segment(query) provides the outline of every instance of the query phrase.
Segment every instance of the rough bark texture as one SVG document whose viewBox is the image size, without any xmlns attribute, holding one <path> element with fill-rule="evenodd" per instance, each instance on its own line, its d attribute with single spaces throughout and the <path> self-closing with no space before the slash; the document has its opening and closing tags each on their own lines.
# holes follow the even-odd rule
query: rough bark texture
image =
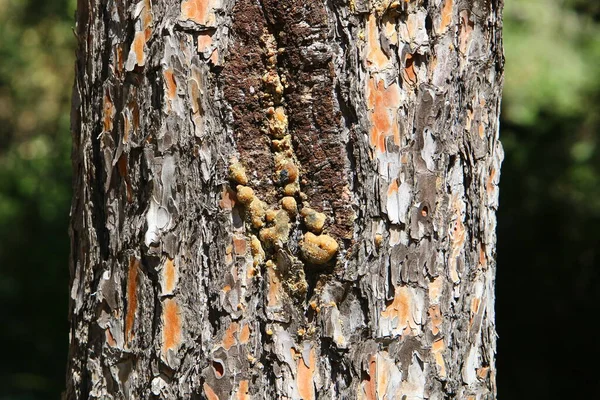
<svg viewBox="0 0 600 400">
<path fill-rule="evenodd" d="M 71 234 L 71 342 L 66 398 L 139 399 L 157 398 L 248 399 L 481 399 L 496 398 L 494 305 L 495 233 L 499 170 L 503 154 L 497 135 L 502 81 L 501 0 L 182 0 L 128 2 L 79 0 L 77 18 L 78 49 L 72 114 L 74 182 Z"/>
</svg>

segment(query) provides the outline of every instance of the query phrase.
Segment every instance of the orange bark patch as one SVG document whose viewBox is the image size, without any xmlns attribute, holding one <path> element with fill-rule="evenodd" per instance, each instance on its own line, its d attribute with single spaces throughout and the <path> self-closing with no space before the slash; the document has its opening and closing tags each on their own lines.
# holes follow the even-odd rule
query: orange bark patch
<svg viewBox="0 0 600 400">
<path fill-rule="evenodd" d="M 395 290 L 395 296 L 393 301 L 385 310 L 381 312 L 381 317 L 390 321 L 397 321 L 397 330 L 403 333 L 410 333 L 411 329 L 417 328 L 417 325 L 412 314 L 413 302 L 413 294 L 409 288 L 405 286 L 398 286 Z"/>
<path fill-rule="evenodd" d="M 470 107 L 467 111 L 467 114 L 465 124 L 465 129 L 470 132 L 472 124 L 473 119 L 474 117 L 474 113 L 472 109 Z"/>
<path fill-rule="evenodd" d="M 174 261 L 173 259 L 167 257 L 164 267 L 163 275 L 164 279 L 164 291 L 168 293 L 172 293 L 175 287 L 177 276 L 177 272 Z"/>
<path fill-rule="evenodd" d="M 275 307 L 280 305 L 280 294 L 282 290 L 282 285 L 276 271 L 272 268 L 268 268 L 267 271 L 269 285 L 268 290 L 268 307 Z"/>
<path fill-rule="evenodd" d="M 482 243 L 480 243 L 479 258 L 479 263 L 478 267 L 481 269 L 486 269 L 487 267 L 487 258 L 485 250 L 485 245 Z"/>
<path fill-rule="evenodd" d="M 212 53 L 209 59 L 210 62 L 214 65 L 218 65 L 219 55 L 218 51 L 216 48 Z"/>
<path fill-rule="evenodd" d="M 398 85 L 395 83 L 386 88 L 383 81 L 372 78 L 368 80 L 367 89 L 368 106 L 370 110 L 369 116 L 371 121 L 370 138 L 370 144 L 380 152 L 385 152 L 385 138 L 393 134 L 395 144 L 400 145 L 400 139 L 396 115 L 400 100 L 400 93 Z"/>
<path fill-rule="evenodd" d="M 465 206 L 463 200 L 457 195 L 453 196 L 452 204 L 454 215 L 454 221 L 450 233 L 451 250 L 449 257 L 449 269 L 450 277 L 454 283 L 458 283 L 460 279 L 458 275 L 457 266 L 457 259 L 464 246 L 466 238 L 466 232 L 463 220 L 462 212 Z"/>
<path fill-rule="evenodd" d="M 379 29 L 377 25 L 377 20 L 375 14 L 370 14 L 369 17 L 366 28 L 367 32 L 367 40 L 366 44 L 367 48 L 367 64 L 378 69 L 383 69 L 390 61 L 381 48 L 379 34 Z"/>
<path fill-rule="evenodd" d="M 199 34 L 198 38 L 197 49 L 199 53 L 201 53 L 207 50 L 212 43 L 212 35 L 210 34 Z"/>
<path fill-rule="evenodd" d="M 377 394 L 380 399 L 386 399 L 395 395 L 387 392 L 388 384 L 390 377 L 390 366 L 389 362 L 385 362 L 385 360 L 381 360 L 381 357 L 378 357 L 376 377 L 377 385 Z"/>
<path fill-rule="evenodd" d="M 404 81 L 408 83 L 413 85 L 417 83 L 417 77 L 414 68 L 414 61 L 413 57 L 410 53 L 406 55 L 405 63 L 405 67 L 403 71 L 403 75 Z"/>
<path fill-rule="evenodd" d="M 219 204 L 223 210 L 231 210 L 235 204 L 235 192 L 232 190 L 228 188 L 224 188 L 222 193 L 221 191 L 221 200 Z"/>
<path fill-rule="evenodd" d="M 247 380 L 244 380 L 240 381 L 239 386 L 237 393 L 237 399 L 240 400 L 250 400 L 250 397 L 248 392 L 249 390 L 249 381 Z"/>
<path fill-rule="evenodd" d="M 109 328 L 108 327 L 105 331 L 105 338 L 108 345 L 112 347 L 116 346 L 116 341 L 113 336 Z"/>
<path fill-rule="evenodd" d="M 233 251 L 233 247 L 232 245 L 228 245 L 226 249 L 226 255 L 225 260 L 228 265 L 232 263 L 233 261 L 233 254 L 232 256 Z M 227 290 L 231 290 L 231 287 L 228 285 L 225 286 L 230 288 Z M 225 288 L 224 289 L 225 291 Z"/>
<path fill-rule="evenodd" d="M 391 390 L 398 390 L 400 381 L 402 380 L 402 375 L 395 362 L 385 350 L 372 356 L 369 361 L 369 365 L 368 378 L 362 381 L 362 393 L 359 392 L 358 399 L 376 400 L 383 399 L 395 399 L 400 397 L 398 392 L 391 392 Z"/>
<path fill-rule="evenodd" d="M 126 194 L 128 203 L 132 203 L 133 197 L 132 189 L 128 175 L 127 153 L 123 153 L 119 159 L 117 165 L 120 176 L 123 178 L 126 184 Z"/>
<path fill-rule="evenodd" d="M 131 129 L 132 128 L 130 120 L 127 114 L 123 113 L 122 116 L 123 116 L 124 124 L 124 132 L 122 140 L 123 144 L 126 144 L 128 140 Z"/>
<path fill-rule="evenodd" d="M 368 400 L 376 400 L 377 388 L 376 375 L 377 377 L 377 368 L 376 357 L 372 356 L 369 363 L 369 370 L 368 379 L 363 382 L 366 398 Z"/>
<path fill-rule="evenodd" d="M 246 344 L 249 340 L 251 331 L 250 330 L 249 324 L 245 324 L 242 328 L 240 333 L 239 336 L 239 342 L 242 344 Z"/>
<path fill-rule="evenodd" d="M 234 237 L 233 240 L 234 252 L 238 255 L 245 255 L 247 252 L 247 243 L 245 238 L 243 237 Z"/>
<path fill-rule="evenodd" d="M 453 0 L 446 0 L 442 9 L 441 14 L 441 21 L 438 30 L 438 34 L 444 33 L 445 32 L 452 21 L 453 4 Z"/>
<path fill-rule="evenodd" d="M 443 278 L 439 277 L 436 277 L 431 283 L 430 281 L 428 289 L 429 291 L 429 297 L 430 303 L 434 304 L 438 304 L 442 293 L 443 285 Z"/>
<path fill-rule="evenodd" d="M 171 100 L 175 99 L 177 87 L 174 77 L 173 71 L 170 67 L 163 72 L 163 73 L 167 90 L 168 98 Z"/>
<path fill-rule="evenodd" d="M 232 346 L 236 344 L 236 339 L 235 337 L 238 331 L 239 325 L 238 323 L 234 322 L 229 325 L 229 326 L 226 330 L 223 339 L 222 344 L 225 349 L 225 350 L 229 350 Z"/>
<path fill-rule="evenodd" d="M 133 129 L 136 133 L 139 129 L 140 113 L 138 104 L 133 101 L 129 103 L 129 107 L 131 111 L 133 118 Z"/>
<path fill-rule="evenodd" d="M 176 350 L 180 343 L 181 339 L 181 327 L 182 329 L 181 319 L 179 313 L 179 307 L 175 299 L 169 298 L 164 300 L 163 305 L 163 354 L 166 354 L 168 350 Z"/>
<path fill-rule="evenodd" d="M 461 19 L 461 23 L 459 35 L 459 49 L 462 54 L 466 54 L 468 45 L 470 40 L 471 34 L 474 28 L 474 23 L 470 19 L 470 14 L 468 10 L 463 10 L 460 14 Z"/>
<path fill-rule="evenodd" d="M 119 74 L 122 73 L 124 65 L 123 50 L 122 45 L 123 44 L 119 45 L 115 48 L 116 70 Z"/>
<path fill-rule="evenodd" d="M 126 344 L 129 344 L 133 336 L 133 329 L 138 302 L 137 293 L 137 282 L 139 271 L 139 267 L 140 261 L 136 258 L 132 256 L 130 258 L 127 282 L 127 309 L 125 331 L 125 336 Z"/>
<path fill-rule="evenodd" d="M 490 367 L 482 367 L 477 369 L 477 375 L 479 379 L 484 380 L 486 379 L 489 372 Z"/>
<path fill-rule="evenodd" d="M 297 385 L 300 396 L 303 400 L 314 400 L 315 398 L 314 382 L 313 382 L 316 365 L 316 357 L 314 348 L 311 348 L 309 355 L 309 365 L 306 365 L 303 356 L 298 359 Z"/>
<path fill-rule="evenodd" d="M 496 170 L 492 168 L 490 171 L 487 182 L 486 187 L 487 194 L 490 195 L 494 192 L 495 186 L 493 181 L 495 177 L 496 171 Z"/>
<path fill-rule="evenodd" d="M 481 303 L 481 299 L 476 297 L 477 298 L 473 298 L 471 302 L 471 313 L 475 314 L 478 312 L 480 303 Z"/>
<path fill-rule="evenodd" d="M 146 41 L 150 38 L 151 34 L 151 30 L 150 28 L 152 23 L 151 0 L 144 0 L 144 9 L 141 15 L 142 21 L 142 26 L 144 30 L 145 39 Z"/>
<path fill-rule="evenodd" d="M 104 97 L 103 114 L 103 131 L 108 132 L 112 131 L 113 127 L 113 119 L 115 112 L 115 110 L 109 94 L 107 91 Z"/>
<path fill-rule="evenodd" d="M 395 17 L 390 14 L 384 14 L 382 21 L 383 27 L 382 31 L 391 44 L 397 45 L 398 41 L 398 35 L 396 29 L 397 29 Z"/>
<path fill-rule="evenodd" d="M 190 20 L 196 23 L 201 25 L 205 25 L 208 21 L 210 6 L 210 0 L 184 0 L 181 5 L 181 20 Z"/>
<path fill-rule="evenodd" d="M 443 358 L 443 353 L 445 346 L 443 339 L 435 341 L 432 345 L 432 353 L 438 367 L 438 371 L 441 377 L 446 377 L 445 362 Z"/>
<path fill-rule="evenodd" d="M 389 196 L 394 194 L 398 192 L 398 188 L 399 188 L 398 184 L 397 179 L 393 179 L 389 186 L 388 187 L 387 195 Z"/>
<path fill-rule="evenodd" d="M 473 323 L 473 319 L 476 314 L 478 313 L 481 302 L 481 299 L 478 297 L 476 297 L 471 300 L 471 305 L 470 309 L 471 313 L 470 320 L 469 329 L 470 329 Z"/>
<path fill-rule="evenodd" d="M 219 400 L 219 398 L 212 388 L 206 383 L 203 384 L 204 393 L 207 399 L 210 400 Z"/>
<path fill-rule="evenodd" d="M 117 164 L 119 175 L 124 179 L 127 175 L 127 156 L 124 152 L 119 159 Z"/>
<path fill-rule="evenodd" d="M 432 329 L 432 334 L 437 335 L 440 331 L 439 327 L 441 326 L 442 322 L 442 317 L 441 312 L 439 306 L 435 305 L 434 305 L 429 308 L 429 309 L 428 313 L 431 321 Z"/>
<path fill-rule="evenodd" d="M 428 68 L 428 79 L 431 80 L 433 79 L 434 71 L 437 71 L 438 58 L 432 55 L 430 58 Z"/>
<path fill-rule="evenodd" d="M 137 32 L 135 35 L 134 40 L 132 44 L 132 48 L 134 52 L 136 57 L 136 61 L 137 65 L 142 66 L 145 64 L 145 55 L 144 51 L 145 41 L 146 41 L 144 32 Z"/>
</svg>

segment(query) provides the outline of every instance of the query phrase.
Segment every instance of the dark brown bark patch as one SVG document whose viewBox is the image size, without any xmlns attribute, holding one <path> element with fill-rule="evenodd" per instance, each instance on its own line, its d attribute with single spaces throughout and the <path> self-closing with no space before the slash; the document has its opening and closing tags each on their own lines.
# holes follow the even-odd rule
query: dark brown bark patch
<svg viewBox="0 0 600 400">
<path fill-rule="evenodd" d="M 351 239 L 353 232 L 353 217 L 348 189 L 346 158 L 344 144 L 341 137 L 341 116 L 334 97 L 334 74 L 332 60 L 333 53 L 328 36 L 328 21 L 324 3 L 314 0 L 300 2 L 292 0 L 265 0 L 263 4 L 279 48 L 283 50 L 279 56 L 280 72 L 286 79 L 287 85 L 284 95 L 288 112 L 289 127 L 294 143 L 295 151 L 302 168 L 301 190 L 305 193 L 312 207 L 329 215 L 333 214 L 334 222 L 329 228 L 329 232 L 340 239 Z"/>
<path fill-rule="evenodd" d="M 334 97 L 334 76 L 330 46 L 328 42 L 328 22 L 324 5 L 317 1 L 309 1 L 302 4 L 291 1 L 276 2 L 267 0 L 261 6 L 249 1 L 240 1 L 234 6 L 232 31 L 233 43 L 223 71 L 223 87 L 225 99 L 229 102 L 233 110 L 234 134 L 241 161 L 250 173 L 249 180 L 259 181 L 253 184 L 258 197 L 270 204 L 276 200 L 276 188 L 272 178 L 274 167 L 270 138 L 263 132 L 266 118 L 265 111 L 269 106 L 265 100 L 264 75 L 268 68 L 266 60 L 268 56 L 261 38 L 267 32 L 275 36 L 279 50 L 277 70 L 284 79 L 283 103 L 289 122 L 289 128 L 300 165 L 301 189 L 310 205 L 332 217 L 333 223 L 328 228 L 329 232 L 339 239 L 351 239 L 353 232 L 353 224 L 350 193 L 348 187 L 345 145 L 341 139 L 341 116 Z"/>
<path fill-rule="evenodd" d="M 253 181 L 253 187 L 260 198 L 270 203 L 275 200 L 275 188 L 272 182 L 272 176 L 274 169 L 274 164 L 270 140 L 267 134 L 261 131 L 265 118 L 265 107 L 262 103 L 262 77 L 267 68 L 264 57 L 264 51 L 261 41 L 261 37 L 266 31 L 266 22 L 260 7 L 254 2 L 243 0 L 236 3 L 233 11 L 232 44 L 222 72 L 222 85 L 225 98 L 232 108 L 233 118 L 234 136 L 241 161 L 250 173 L 249 179 Z"/>
</svg>

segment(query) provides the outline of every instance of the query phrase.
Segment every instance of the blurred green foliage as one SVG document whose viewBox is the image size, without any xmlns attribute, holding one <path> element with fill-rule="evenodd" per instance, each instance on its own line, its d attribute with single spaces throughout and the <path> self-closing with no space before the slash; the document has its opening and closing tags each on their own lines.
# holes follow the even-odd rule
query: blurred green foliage
<svg viewBox="0 0 600 400">
<path fill-rule="evenodd" d="M 497 324 L 499 332 L 498 365 L 499 393 L 502 398 L 558 398 L 584 392 L 588 381 L 595 382 L 595 368 L 586 368 L 587 350 L 574 350 L 575 344 L 595 343 L 592 329 L 576 323 L 592 317 L 599 302 L 600 222 L 600 156 L 598 152 L 600 121 L 600 4 L 585 0 L 505 0 L 505 32 L 506 74 L 500 134 L 507 154 L 502 171 L 498 235 Z M 75 40 L 72 31 L 75 0 L 0 0 L 0 299 L 2 322 L 0 341 L 4 346 L 0 366 L 0 400 L 57 399 L 63 387 L 68 344 L 68 259 L 69 243 L 67 232 L 71 188 L 69 114 Z"/>
<path fill-rule="evenodd" d="M 600 155 L 598 151 L 600 136 L 600 3 L 583 0 L 507 0 L 504 13 L 506 69 L 500 132 L 506 155 L 502 168 L 498 221 L 497 320 L 498 334 L 498 387 L 501 398 L 513 399 L 528 398 L 593 398 L 597 380 L 588 347 L 595 341 L 593 330 L 587 327 L 587 319 L 596 314 L 600 298 Z"/>
<path fill-rule="evenodd" d="M 69 128 L 70 94 L 73 80 L 74 38 L 72 31 L 75 0 L 36 1 L 0 0 L 0 286 L 2 362 L 0 366 L 0 399 L 58 399 L 64 384 L 64 375 L 68 345 L 68 219 L 71 191 L 70 139 Z"/>
<path fill-rule="evenodd" d="M 537 192 L 527 200 L 527 207 L 537 207 L 540 200 L 546 201 L 548 196 L 592 213 L 600 213 L 600 178 L 596 148 L 600 114 L 598 99 L 600 91 L 600 6 L 593 2 L 584 3 L 579 0 L 564 1 L 556 0 L 508 0 L 505 6 L 505 36 L 506 72 L 502 114 L 503 129 L 501 135 L 505 149 L 517 167 L 526 173 L 532 163 L 540 164 L 544 159 L 534 152 L 539 145 L 555 145 L 560 143 L 560 148 L 552 154 L 554 160 L 548 160 L 552 165 L 540 165 L 545 172 L 552 172 L 552 176 L 531 174 L 528 184 L 533 190 L 552 189 L 547 193 Z M 540 179 L 553 180 L 550 185 Z"/>
</svg>

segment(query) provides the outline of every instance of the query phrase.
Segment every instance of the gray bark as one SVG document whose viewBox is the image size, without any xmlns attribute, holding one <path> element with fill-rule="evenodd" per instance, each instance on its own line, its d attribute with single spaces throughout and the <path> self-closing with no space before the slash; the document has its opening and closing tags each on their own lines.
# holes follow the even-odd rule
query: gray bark
<svg viewBox="0 0 600 400">
<path fill-rule="evenodd" d="M 497 134 L 503 71 L 501 39 L 501 1 L 495 0 L 259 0 L 108 1 L 79 0 L 77 15 L 78 47 L 72 113 L 74 183 L 71 230 L 70 354 L 65 397 L 114 399 L 183 398 L 222 399 L 488 399 L 496 397 L 494 303 L 495 233 L 499 170 L 503 155 Z"/>
</svg>

